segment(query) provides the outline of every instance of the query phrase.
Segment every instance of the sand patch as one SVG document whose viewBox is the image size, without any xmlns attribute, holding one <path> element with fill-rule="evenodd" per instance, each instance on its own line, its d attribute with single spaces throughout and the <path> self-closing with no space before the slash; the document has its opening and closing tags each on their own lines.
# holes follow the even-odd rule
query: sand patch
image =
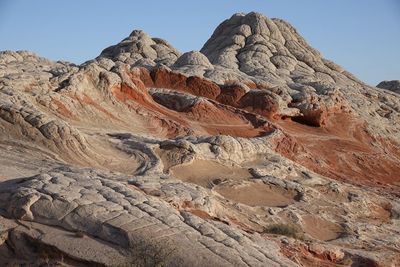
<svg viewBox="0 0 400 267">
<path fill-rule="evenodd" d="M 337 239 L 343 231 L 343 229 L 338 225 L 329 221 L 316 217 L 307 215 L 302 218 L 303 222 L 303 230 L 312 237 L 319 240 L 326 241 Z"/>
<path fill-rule="evenodd" d="M 289 205 L 294 203 L 295 199 L 296 193 L 274 186 L 261 183 L 250 183 L 252 184 L 236 185 L 233 186 L 228 184 L 223 184 L 215 188 L 216 191 L 223 196 L 233 201 L 241 203 L 250 206 L 260 206 L 277 207 L 281 207 Z"/>
<path fill-rule="evenodd" d="M 248 170 L 243 168 L 237 167 L 226 166 L 213 161 L 203 160 L 195 160 L 191 163 L 186 165 L 181 165 L 175 166 L 170 169 L 172 176 L 183 181 L 193 183 L 205 187 L 212 187 L 212 185 L 217 184 L 222 181 L 227 180 L 246 180 L 252 177 Z"/>
</svg>

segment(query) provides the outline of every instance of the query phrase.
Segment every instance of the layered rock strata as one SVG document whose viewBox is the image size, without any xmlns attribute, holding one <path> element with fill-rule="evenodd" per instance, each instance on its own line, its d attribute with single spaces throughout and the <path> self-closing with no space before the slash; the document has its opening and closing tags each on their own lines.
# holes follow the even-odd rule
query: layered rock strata
<svg viewBox="0 0 400 267">
<path fill-rule="evenodd" d="M 1 265 L 26 264 L 30 265 L 111 266 L 120 265 L 151 266 L 395 266 L 400 264 L 400 201 L 400 145 L 400 99 L 391 83 L 379 84 L 384 90 L 368 86 L 309 46 L 292 26 L 280 19 L 270 19 L 258 13 L 236 14 L 220 24 L 201 50 L 181 53 L 164 40 L 150 37 L 142 31 L 135 31 L 119 43 L 104 50 L 97 58 L 79 65 L 61 61 L 53 62 L 24 51 L 0 53 L 0 233 L 0 261 Z"/>
</svg>

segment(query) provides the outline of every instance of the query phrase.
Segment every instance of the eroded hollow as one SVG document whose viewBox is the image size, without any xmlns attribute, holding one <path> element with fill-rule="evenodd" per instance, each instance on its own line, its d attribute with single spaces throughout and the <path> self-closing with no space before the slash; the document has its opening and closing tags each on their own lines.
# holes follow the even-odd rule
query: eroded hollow
<svg viewBox="0 0 400 267">
<path fill-rule="evenodd" d="M 193 183 L 201 186 L 210 188 L 217 184 L 219 184 L 225 180 L 243 180 L 250 179 L 252 176 L 246 168 L 226 166 L 213 161 L 205 160 L 200 160 L 198 159 L 189 164 L 175 166 L 170 169 L 171 175 L 185 182 Z"/>
<path fill-rule="evenodd" d="M 259 183 L 244 183 L 246 184 L 234 185 L 226 184 L 222 184 L 215 188 L 216 191 L 227 199 L 250 206 L 284 207 L 292 204 L 296 202 L 297 192 L 284 189 L 276 186 Z"/>
<path fill-rule="evenodd" d="M 302 116 L 297 116 L 295 117 L 291 117 L 291 120 L 298 123 L 308 126 L 313 127 L 317 127 L 315 128 L 321 127 L 321 125 L 319 121 L 313 118 Z"/>
<path fill-rule="evenodd" d="M 319 240 L 324 241 L 329 241 L 334 240 L 338 238 L 344 233 L 344 229 L 340 226 L 339 225 L 324 219 L 317 217 L 309 215 L 302 217 L 303 225 L 303 230 L 312 237 Z"/>
</svg>

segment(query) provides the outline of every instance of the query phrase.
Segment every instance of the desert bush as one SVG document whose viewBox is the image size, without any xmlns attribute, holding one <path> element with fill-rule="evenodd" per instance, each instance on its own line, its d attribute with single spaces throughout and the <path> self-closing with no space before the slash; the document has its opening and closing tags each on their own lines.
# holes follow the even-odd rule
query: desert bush
<svg viewBox="0 0 400 267">
<path fill-rule="evenodd" d="M 271 225 L 264 230 L 264 233 L 274 234 L 288 236 L 288 237 L 292 237 L 298 239 L 303 239 L 303 235 L 300 231 L 299 228 L 291 224 L 288 224 L 279 223 Z"/>
<path fill-rule="evenodd" d="M 146 240 L 148 241 L 140 242 L 133 246 L 133 250 L 130 257 L 129 256 L 129 261 L 126 267 L 161 267 L 166 265 L 170 261 L 173 254 L 176 250 L 176 247 L 167 241 L 161 242 L 162 241 L 155 242 L 157 241 Z"/>
</svg>

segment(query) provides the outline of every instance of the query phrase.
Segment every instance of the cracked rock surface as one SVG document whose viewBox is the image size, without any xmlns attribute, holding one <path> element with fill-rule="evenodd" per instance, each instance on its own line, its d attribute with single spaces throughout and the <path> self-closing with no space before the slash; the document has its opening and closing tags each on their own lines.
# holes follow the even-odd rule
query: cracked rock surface
<svg viewBox="0 0 400 267">
<path fill-rule="evenodd" d="M 220 24 L 201 50 L 181 53 L 166 41 L 136 30 L 116 45 L 107 48 L 96 58 L 79 65 L 61 61 L 53 62 L 26 51 L 3 51 L 0 56 L 0 265 L 5 266 L 23 265 L 32 266 L 400 266 L 400 101 L 397 81 L 383 82 L 376 87 L 368 86 L 309 46 L 293 26 L 282 20 L 268 18 L 260 13 L 236 14 Z"/>
</svg>

